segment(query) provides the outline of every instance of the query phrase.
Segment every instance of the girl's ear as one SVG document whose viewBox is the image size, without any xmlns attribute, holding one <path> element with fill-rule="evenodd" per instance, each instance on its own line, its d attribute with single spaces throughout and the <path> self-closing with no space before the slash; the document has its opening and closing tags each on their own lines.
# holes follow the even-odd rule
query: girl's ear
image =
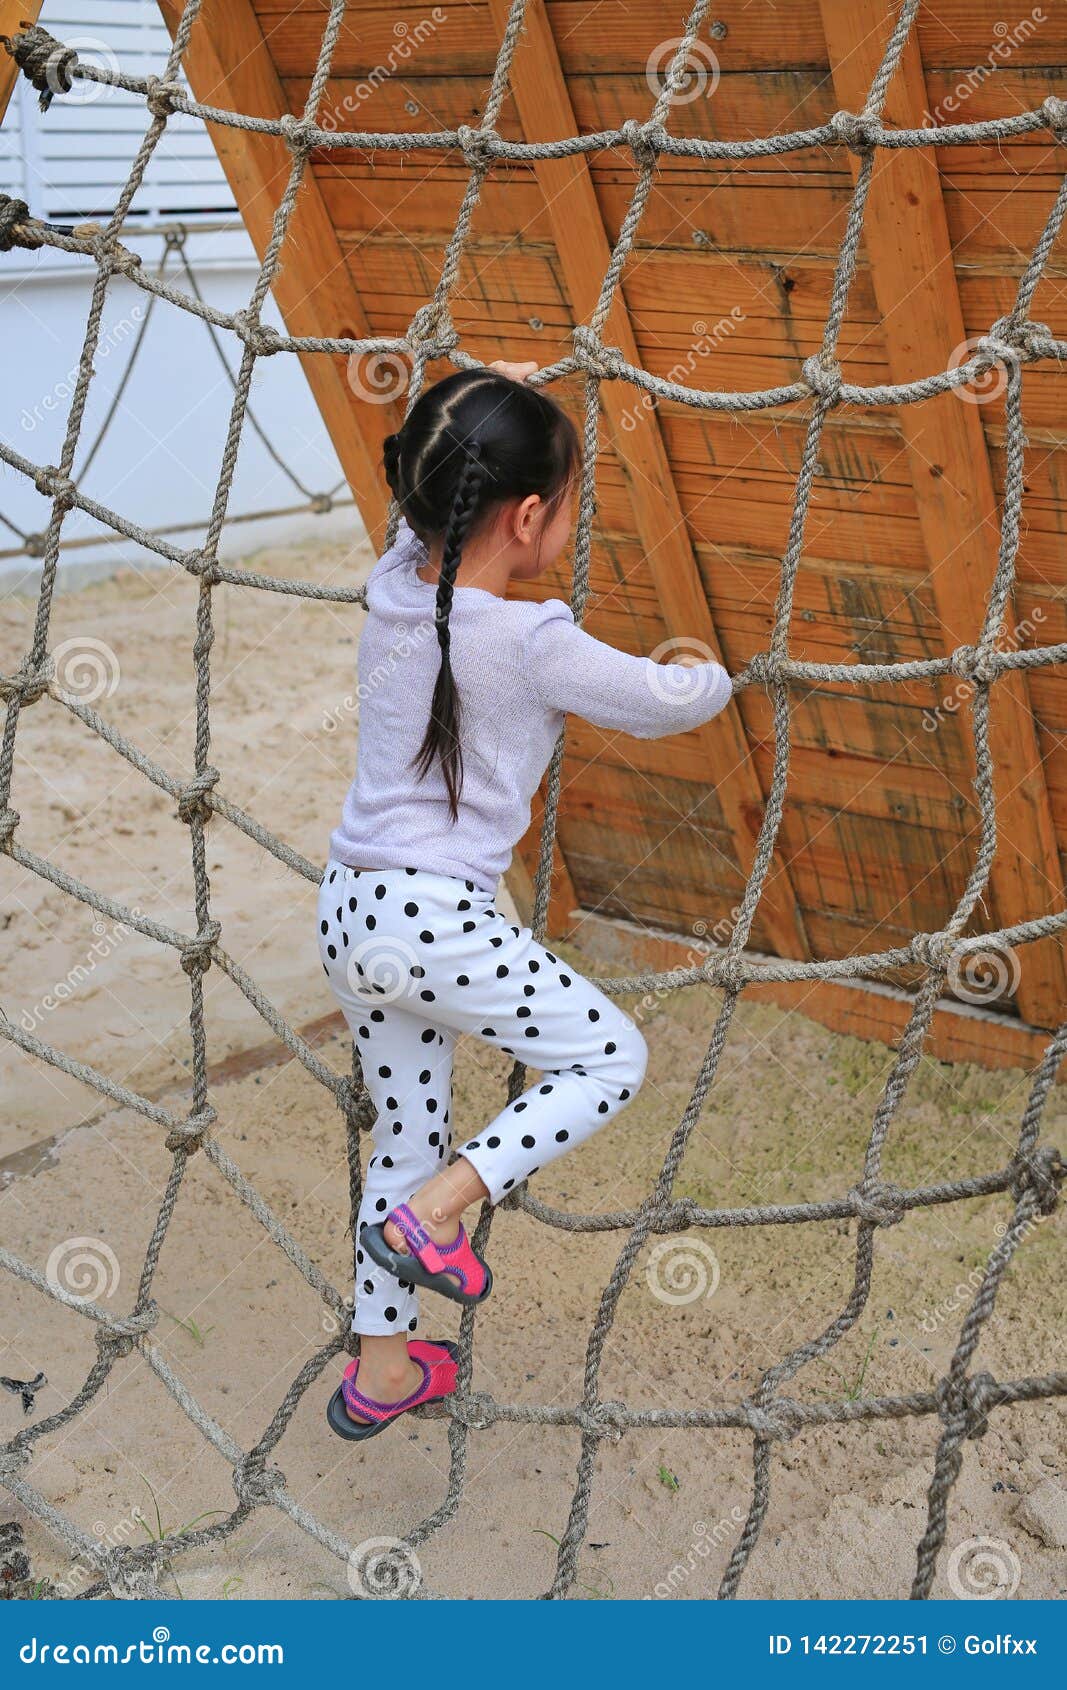
<svg viewBox="0 0 1067 1690">
<path fill-rule="evenodd" d="M 543 500 L 536 494 L 531 494 L 520 500 L 515 509 L 513 519 L 513 531 L 516 539 L 527 546 L 537 542 L 540 530 L 540 515 L 543 510 Z"/>
</svg>

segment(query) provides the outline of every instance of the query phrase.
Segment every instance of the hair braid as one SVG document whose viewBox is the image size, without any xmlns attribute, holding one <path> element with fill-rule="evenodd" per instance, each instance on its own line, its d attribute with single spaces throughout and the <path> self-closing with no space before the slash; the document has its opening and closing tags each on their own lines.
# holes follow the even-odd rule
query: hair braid
<svg viewBox="0 0 1067 1690">
<path fill-rule="evenodd" d="M 441 656 L 428 726 L 415 763 L 420 777 L 424 777 L 439 755 L 448 796 L 451 819 L 457 821 L 463 769 L 460 729 L 461 708 L 450 661 L 450 620 L 455 582 L 469 528 L 479 511 L 489 471 L 477 442 L 464 444 L 465 460 L 459 474 L 443 539 L 443 549 L 435 606 L 435 624 Z"/>
</svg>

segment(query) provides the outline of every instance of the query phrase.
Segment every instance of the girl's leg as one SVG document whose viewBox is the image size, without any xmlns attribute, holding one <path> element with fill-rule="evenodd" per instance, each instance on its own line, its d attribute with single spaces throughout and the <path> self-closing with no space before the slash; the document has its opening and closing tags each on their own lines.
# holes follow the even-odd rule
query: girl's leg
<svg viewBox="0 0 1067 1690">
<path fill-rule="evenodd" d="M 459 1214 L 486 1193 L 494 1203 L 536 1170 L 585 1140 L 612 1118 L 641 1087 L 648 1053 L 643 1036 L 629 1017 L 593 985 L 534 940 L 529 929 L 516 929 L 488 903 L 475 901 L 464 932 L 437 928 L 437 942 L 422 953 L 426 986 L 433 992 L 435 1019 L 454 1033 L 471 1032 L 542 1071 L 540 1078 L 515 1102 L 507 1105 L 487 1127 L 460 1147 L 459 1159 L 423 1184 L 409 1205 L 439 1243 L 455 1236 Z M 392 1224 L 385 1233 L 393 1248 L 406 1248 Z"/>
</svg>

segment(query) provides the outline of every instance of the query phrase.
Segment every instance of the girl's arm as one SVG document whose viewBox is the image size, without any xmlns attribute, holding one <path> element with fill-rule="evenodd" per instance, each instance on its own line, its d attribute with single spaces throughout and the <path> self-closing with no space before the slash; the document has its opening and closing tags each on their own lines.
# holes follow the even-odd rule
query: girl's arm
<svg viewBox="0 0 1067 1690">
<path fill-rule="evenodd" d="M 718 714 L 732 697 L 731 677 L 717 661 L 656 663 L 647 658 L 635 657 L 593 637 L 575 625 L 569 608 L 560 601 L 549 601 L 532 635 L 528 651 L 528 681 L 540 702 L 553 709 L 576 714 L 600 728 L 624 731 L 637 737 L 653 738 L 691 730 Z"/>
</svg>

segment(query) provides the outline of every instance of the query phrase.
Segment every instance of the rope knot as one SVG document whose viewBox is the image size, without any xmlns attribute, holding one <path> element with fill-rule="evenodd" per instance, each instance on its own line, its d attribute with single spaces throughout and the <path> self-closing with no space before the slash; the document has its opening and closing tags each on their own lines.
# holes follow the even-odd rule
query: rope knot
<svg viewBox="0 0 1067 1690">
<path fill-rule="evenodd" d="M 1036 1148 L 1027 1155 L 1018 1155 L 1013 1162 L 1009 1189 L 1016 1203 L 1021 1202 L 1027 1191 L 1036 1195 L 1038 1212 L 1045 1216 L 1051 1215 L 1057 1207 L 1060 1196 L 1060 1187 L 1067 1176 L 1067 1167 L 1056 1148 L 1051 1146 Z"/>
<path fill-rule="evenodd" d="M 946 1431 L 954 1435 L 957 1440 L 982 1438 L 988 1430 L 988 1412 L 1000 1398 L 996 1381 L 990 1373 L 981 1373 L 958 1380 L 944 1379 L 937 1388 L 938 1412 Z"/>
<path fill-rule="evenodd" d="M 653 167 L 658 162 L 660 151 L 660 143 L 664 134 L 663 125 L 649 121 L 642 124 L 633 118 L 629 118 L 623 124 L 620 132 L 633 154 L 636 163 L 640 168 Z"/>
<path fill-rule="evenodd" d="M 0 849 L 7 848 L 21 819 L 19 812 L 10 807 L 0 811 Z"/>
<path fill-rule="evenodd" d="M 177 817 L 183 822 L 190 824 L 195 820 L 203 824 L 210 818 L 213 809 L 208 796 L 220 778 L 219 770 L 210 766 L 200 772 L 182 789 L 177 798 Z"/>
<path fill-rule="evenodd" d="M 1067 138 L 1067 100 L 1051 95 L 1044 100 L 1040 109 L 1046 124 L 1059 140 Z"/>
<path fill-rule="evenodd" d="M 79 61 L 77 51 L 65 45 L 39 25 L 31 25 L 11 38 L 3 37 L 3 42 L 11 56 L 40 95 L 39 107 L 42 112 L 47 111 L 56 93 L 70 93 L 73 83 L 73 72 Z"/>
<path fill-rule="evenodd" d="M 232 317 L 232 327 L 240 339 L 258 356 L 271 356 L 279 352 L 284 344 L 284 338 L 272 327 L 256 320 L 244 310 L 237 310 Z"/>
<path fill-rule="evenodd" d="M 48 656 L 41 667 L 36 669 L 29 666 L 29 659 L 24 660 L 12 676 L 0 676 L 0 698 L 7 700 L 18 698 L 22 706 L 31 705 L 47 694 L 50 682 L 54 674 L 54 661 Z"/>
<path fill-rule="evenodd" d="M 835 405 L 840 402 L 842 381 L 841 369 L 837 362 L 820 353 L 805 360 L 803 367 L 803 377 L 810 391 L 829 405 Z"/>
<path fill-rule="evenodd" d="M 756 683 L 769 685 L 781 681 L 784 677 L 784 658 L 769 651 L 760 651 L 753 655 L 748 664 L 749 678 Z"/>
<path fill-rule="evenodd" d="M 622 359 L 618 350 L 604 345 L 596 332 L 588 325 L 577 325 L 572 332 L 576 361 L 587 373 L 594 374 L 603 379 L 616 379 L 622 374 Z"/>
<path fill-rule="evenodd" d="M 959 647 L 953 652 L 950 663 L 952 673 L 977 685 L 989 685 L 999 674 L 999 666 L 995 651 L 987 647 L 963 645 Z"/>
<path fill-rule="evenodd" d="M 56 467 L 47 465 L 38 467 L 35 471 L 33 477 L 35 487 L 42 496 L 52 498 L 63 509 L 73 508 L 76 503 L 77 490 L 74 481 Z"/>
<path fill-rule="evenodd" d="M 95 1339 L 100 1361 L 114 1361 L 128 1356 L 136 1346 L 137 1339 L 133 1333 L 98 1326 L 95 1333 Z"/>
<path fill-rule="evenodd" d="M 471 1429 L 482 1430 L 486 1429 L 493 1423 L 492 1410 L 492 1399 L 484 1393 L 472 1392 L 462 1399 L 454 1396 L 451 1400 L 452 1413 Z"/>
<path fill-rule="evenodd" d="M 315 126 L 310 119 L 287 113 L 281 116 L 279 120 L 280 134 L 294 153 L 305 154 L 314 146 Z"/>
<path fill-rule="evenodd" d="M 221 934 L 221 927 L 219 921 L 211 920 L 197 934 L 184 940 L 181 949 L 181 966 L 186 973 L 192 975 L 195 971 L 206 972 L 210 965 L 212 958 L 211 953 Z"/>
<path fill-rule="evenodd" d="M 762 1405 L 746 1397 L 741 1404 L 749 1426 L 755 1436 L 766 1441 L 788 1441 L 794 1436 L 800 1425 L 795 1413 L 795 1406 L 787 1399 L 777 1399 L 770 1404 Z"/>
<path fill-rule="evenodd" d="M 829 118 L 830 125 L 838 139 L 854 152 L 862 154 L 877 146 L 883 137 L 884 131 L 880 119 L 872 114 L 858 114 L 840 109 Z"/>
<path fill-rule="evenodd" d="M 494 130 L 461 125 L 456 130 L 457 142 L 463 152 L 466 162 L 476 168 L 487 168 L 498 154 L 501 144 L 501 136 Z"/>
<path fill-rule="evenodd" d="M 744 960 L 741 954 L 726 952 L 709 955 L 702 968 L 712 984 L 733 991 L 738 991 L 746 984 L 747 974 Z"/>
<path fill-rule="evenodd" d="M 146 79 L 145 100 L 148 110 L 154 118 L 165 121 L 174 111 L 176 102 L 184 97 L 184 90 L 179 83 L 149 75 Z"/>
<path fill-rule="evenodd" d="M 624 1404 L 616 1401 L 604 1401 L 590 1407 L 580 1406 L 577 1412 L 577 1422 L 582 1431 L 617 1442 L 621 1439 L 626 1413 Z"/>
<path fill-rule="evenodd" d="M 911 941 L 911 952 L 916 962 L 930 969 L 947 972 L 956 948 L 956 942 L 953 936 L 946 932 L 916 934 Z"/>
<path fill-rule="evenodd" d="M 205 1105 L 201 1110 L 193 1112 L 183 1121 L 177 1123 L 172 1127 L 165 1140 L 165 1148 L 172 1153 L 183 1151 L 190 1157 L 202 1148 L 204 1138 L 218 1117 L 212 1105 Z"/>
<path fill-rule="evenodd" d="M 411 319 L 405 338 L 413 353 L 425 348 L 425 359 L 446 355 L 458 345 L 459 337 L 444 306 L 436 302 L 431 302 L 418 308 Z"/>
<path fill-rule="evenodd" d="M 285 1483 L 285 1476 L 278 1467 L 266 1466 L 261 1456 L 247 1455 L 235 1464 L 233 1472 L 234 1489 L 240 1503 L 253 1508 L 263 1504 L 276 1503 Z"/>
<path fill-rule="evenodd" d="M 129 1545 L 120 1545 L 101 1554 L 98 1564 L 114 1596 L 121 1600 L 158 1598 L 160 1593 L 150 1574 L 141 1564 L 141 1556 L 146 1552 Z"/>
<path fill-rule="evenodd" d="M 5 194 L 0 194 L 0 252 L 10 251 L 13 246 L 25 244 L 19 232 L 30 219 L 28 205 L 24 200 L 13 198 Z"/>
<path fill-rule="evenodd" d="M 193 549 L 183 555 L 180 561 L 190 574 L 200 577 L 211 586 L 216 584 L 222 579 L 217 557 L 200 549 Z"/>
<path fill-rule="evenodd" d="M 899 1189 L 888 1183 L 869 1181 L 849 1189 L 848 1197 L 857 1218 L 874 1226 L 892 1226 L 902 1221 L 906 1212 L 902 1194 Z"/>
<path fill-rule="evenodd" d="M 333 497 L 328 493 L 319 493 L 313 495 L 310 502 L 310 508 L 313 514 L 325 515 L 330 513 L 333 509 Z"/>
<path fill-rule="evenodd" d="M 1016 368 L 1020 367 L 1027 352 L 1027 341 L 1026 326 L 1009 318 L 1002 318 L 995 321 L 987 334 L 980 338 L 975 349 L 975 356 L 983 369 L 989 365 L 999 363 Z"/>
</svg>

